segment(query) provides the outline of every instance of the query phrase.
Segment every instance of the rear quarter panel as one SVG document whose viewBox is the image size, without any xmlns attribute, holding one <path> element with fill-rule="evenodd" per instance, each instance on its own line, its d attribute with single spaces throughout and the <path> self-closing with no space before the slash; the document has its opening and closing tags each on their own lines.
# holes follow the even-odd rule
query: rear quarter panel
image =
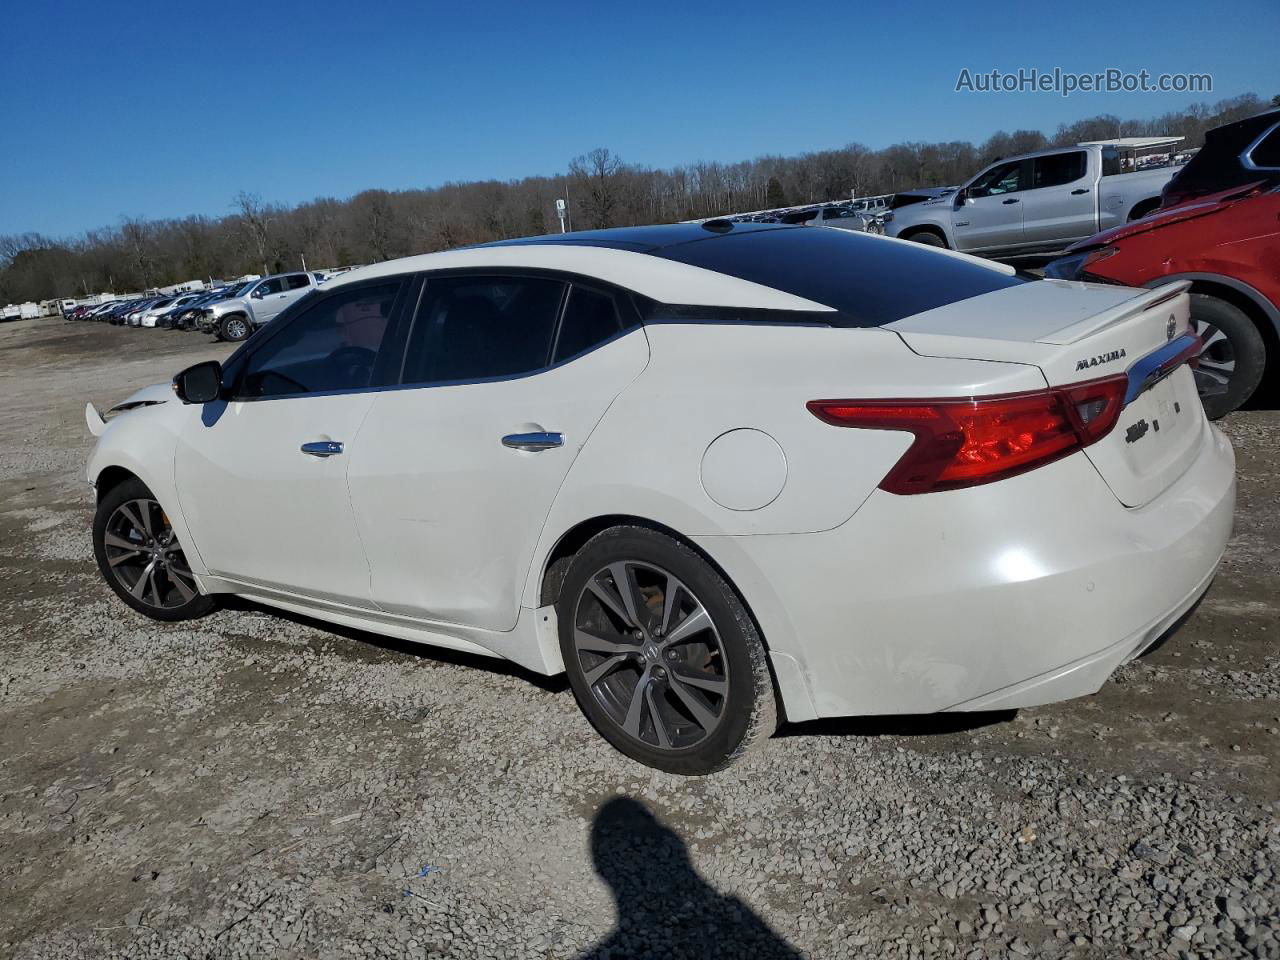
<svg viewBox="0 0 1280 960">
<path fill-rule="evenodd" d="M 904 432 L 843 429 L 821 422 L 805 408 L 814 399 L 939 396 L 1032 389 L 1045 384 L 1038 370 L 1030 366 L 920 357 L 910 351 L 897 335 L 886 330 L 783 326 L 661 324 L 645 327 L 651 346 L 651 364 L 617 399 L 590 436 L 551 507 L 526 588 L 525 604 L 537 607 L 545 558 L 565 533 L 583 521 L 612 514 L 636 517 L 669 527 L 685 536 L 744 536 L 807 533 L 835 528 L 852 516 L 910 445 L 911 436 Z M 783 449 L 787 476 L 778 496 L 760 509 L 735 510 L 717 504 L 703 487 L 703 456 L 715 438 L 742 427 L 765 432 Z"/>
<path fill-rule="evenodd" d="M 1126 222 L 1131 211 L 1141 202 L 1159 197 L 1164 186 L 1179 168 L 1170 167 L 1102 177 L 1098 183 L 1098 208 L 1099 229 L 1106 229 Z"/>
</svg>

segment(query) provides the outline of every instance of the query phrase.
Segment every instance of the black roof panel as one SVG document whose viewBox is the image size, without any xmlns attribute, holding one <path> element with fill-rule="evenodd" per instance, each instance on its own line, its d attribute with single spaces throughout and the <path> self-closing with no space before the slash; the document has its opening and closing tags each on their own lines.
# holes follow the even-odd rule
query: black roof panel
<svg viewBox="0 0 1280 960">
<path fill-rule="evenodd" d="M 688 223 L 615 228 L 554 234 L 498 241 L 480 246 L 502 246 L 540 244 L 564 244 L 585 245 L 651 253 L 675 245 L 766 230 L 781 230 L 796 229 L 786 225 L 751 222 L 731 223 L 728 230 L 723 229 L 709 230 L 700 224 Z M 716 221 L 721 226 L 727 221 Z"/>
<path fill-rule="evenodd" d="M 833 228 L 804 226 L 763 231 L 727 234 L 714 243 L 691 243 L 661 248 L 654 255 L 751 281 L 839 310 L 830 320 L 834 326 L 879 326 L 931 309 L 1026 282 L 1023 278 L 919 244 Z"/>
<path fill-rule="evenodd" d="M 914 243 L 889 241 L 859 232 L 831 228 L 751 222 L 733 224 L 727 231 L 723 220 L 710 230 L 700 224 L 675 224 L 586 231 L 499 241 L 485 246 L 550 244 L 595 246 L 637 252 L 699 267 L 779 290 L 834 309 L 837 313 L 820 315 L 833 326 L 878 326 L 945 305 L 1028 281 L 1020 277 Z"/>
</svg>

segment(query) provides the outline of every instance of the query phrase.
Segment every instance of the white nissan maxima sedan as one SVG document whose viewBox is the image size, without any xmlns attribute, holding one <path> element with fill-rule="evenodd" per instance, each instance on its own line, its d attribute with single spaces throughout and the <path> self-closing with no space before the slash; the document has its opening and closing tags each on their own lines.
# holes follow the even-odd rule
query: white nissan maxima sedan
<svg viewBox="0 0 1280 960">
<path fill-rule="evenodd" d="M 1228 440 L 1205 419 L 1188 362 L 1196 353 L 1185 284 L 1145 290 L 1029 278 L 1001 265 L 902 241 L 844 231 L 718 221 L 524 239 L 377 264 L 334 279 L 252 337 L 223 364 L 201 363 L 127 400 L 109 421 L 86 411 L 98 441 L 87 470 L 98 500 L 93 540 L 100 572 L 126 605 L 169 622 L 205 614 L 221 593 L 404 639 L 508 659 L 542 675 L 565 672 L 586 718 L 621 752 L 662 770 L 697 775 L 723 766 L 772 733 L 778 719 L 1029 707 L 1095 692 L 1115 668 L 1153 645 L 1207 590 L 1232 527 L 1235 464 Z"/>
</svg>

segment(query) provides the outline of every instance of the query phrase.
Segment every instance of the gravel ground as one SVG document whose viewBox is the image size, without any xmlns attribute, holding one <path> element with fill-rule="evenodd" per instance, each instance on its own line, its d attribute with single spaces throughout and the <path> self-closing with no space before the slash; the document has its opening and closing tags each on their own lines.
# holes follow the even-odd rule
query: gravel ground
<svg viewBox="0 0 1280 960">
<path fill-rule="evenodd" d="M 1088 699 L 1015 713 L 787 725 L 759 752 L 717 777 L 687 780 L 649 771 L 618 756 L 585 723 L 564 682 L 234 603 L 188 626 L 164 627 L 137 616 L 111 597 L 92 564 L 83 402 L 107 405 L 193 361 L 229 352 L 197 335 L 45 321 L 0 326 L 0 957 L 420 957 L 1280 957 L 1280 674 L 1274 653 L 1280 607 L 1280 413 L 1257 409 L 1228 419 L 1241 470 L 1237 529 L 1216 584 L 1182 630 Z"/>
</svg>

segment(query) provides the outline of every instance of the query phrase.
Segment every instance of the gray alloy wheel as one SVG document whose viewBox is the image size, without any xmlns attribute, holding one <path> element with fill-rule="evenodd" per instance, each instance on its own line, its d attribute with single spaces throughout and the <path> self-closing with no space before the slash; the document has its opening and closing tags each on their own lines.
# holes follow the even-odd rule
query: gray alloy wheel
<svg viewBox="0 0 1280 960">
<path fill-rule="evenodd" d="M 1222 396 L 1228 392 L 1230 380 L 1236 369 L 1235 352 L 1231 342 L 1221 330 L 1207 322 L 1192 323 L 1202 342 L 1195 375 L 1198 390 L 1202 397 Z"/>
<path fill-rule="evenodd" d="M 245 340 L 249 334 L 249 325 L 245 318 L 234 314 L 223 321 L 220 331 L 223 339 L 234 342 Z"/>
<path fill-rule="evenodd" d="M 196 583 L 182 549 L 160 504 L 153 499 L 137 498 L 120 503 L 107 520 L 102 539 L 106 565 L 118 586 L 142 606 L 159 610 L 174 610 L 188 604 L 199 595 Z"/>
<path fill-rule="evenodd" d="M 1208 418 L 1218 419 L 1245 404 L 1261 383 L 1267 363 L 1266 345 L 1257 327 L 1249 317 L 1235 305 L 1208 294 L 1192 293 L 1190 317 L 1192 327 L 1201 339 L 1202 345 L 1194 371 L 1197 389 Z"/>
<path fill-rule="evenodd" d="M 725 718 L 731 678 L 719 630 L 699 598 L 672 573 L 652 563 L 619 560 L 595 572 L 580 592 L 574 607 L 573 644 L 577 660 L 592 697 L 615 726 L 628 737 L 659 751 L 682 750 L 701 744 L 717 730 Z"/>
</svg>

